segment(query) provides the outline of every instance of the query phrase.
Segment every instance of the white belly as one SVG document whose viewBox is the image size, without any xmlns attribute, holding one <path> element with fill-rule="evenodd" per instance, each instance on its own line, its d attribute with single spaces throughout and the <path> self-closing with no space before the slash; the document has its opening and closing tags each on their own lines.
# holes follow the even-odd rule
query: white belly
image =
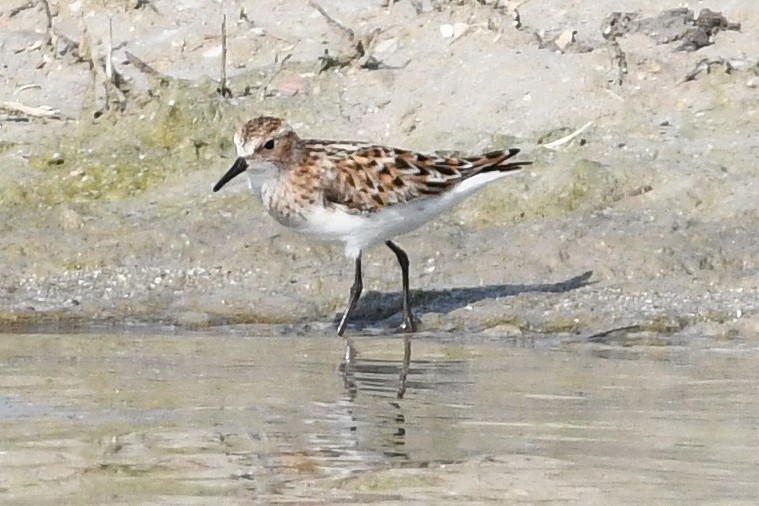
<svg viewBox="0 0 759 506">
<path fill-rule="evenodd" d="M 306 219 L 300 227 L 293 227 L 299 231 L 322 240 L 345 242 L 345 252 L 348 257 L 356 258 L 361 251 L 367 248 L 384 242 L 394 237 L 410 232 L 439 215 L 443 210 L 432 201 L 427 200 L 422 202 L 396 206 L 370 214 L 353 214 L 334 208 L 330 209 L 314 206 L 304 215 Z"/>
<path fill-rule="evenodd" d="M 296 215 L 288 216 L 280 215 L 273 211 L 269 205 L 274 194 L 275 186 L 264 185 L 262 195 L 264 206 L 277 221 L 292 229 L 320 240 L 345 243 L 345 254 L 354 259 L 365 249 L 411 231 L 442 214 L 487 184 L 510 173 L 489 172 L 477 175 L 464 181 L 451 191 L 441 195 L 415 199 L 408 203 L 400 203 L 372 213 L 358 214 L 346 212 L 338 207 L 326 208 L 318 204 L 312 205 L 302 209 Z"/>
</svg>

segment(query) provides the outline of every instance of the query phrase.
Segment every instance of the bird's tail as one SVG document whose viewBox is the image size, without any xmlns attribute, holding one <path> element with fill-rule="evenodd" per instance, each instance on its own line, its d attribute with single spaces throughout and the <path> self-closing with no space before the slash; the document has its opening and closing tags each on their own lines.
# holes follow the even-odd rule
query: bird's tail
<svg viewBox="0 0 759 506">
<path fill-rule="evenodd" d="M 515 148 L 504 150 L 497 150 L 477 156 L 464 159 L 472 164 L 472 171 L 471 175 L 478 173 L 495 171 L 500 172 L 509 172 L 519 170 L 523 167 L 532 164 L 532 161 L 507 161 L 519 153 L 521 149 Z"/>
</svg>

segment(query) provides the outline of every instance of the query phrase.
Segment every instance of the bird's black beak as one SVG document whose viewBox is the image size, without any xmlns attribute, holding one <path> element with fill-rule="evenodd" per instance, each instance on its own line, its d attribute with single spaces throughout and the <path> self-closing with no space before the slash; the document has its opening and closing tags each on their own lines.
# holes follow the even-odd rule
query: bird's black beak
<svg viewBox="0 0 759 506">
<path fill-rule="evenodd" d="M 248 165 L 247 161 L 243 157 L 238 157 L 232 166 L 221 178 L 215 185 L 213 188 L 213 192 L 219 191 L 224 185 L 243 172 L 247 169 Z"/>
</svg>

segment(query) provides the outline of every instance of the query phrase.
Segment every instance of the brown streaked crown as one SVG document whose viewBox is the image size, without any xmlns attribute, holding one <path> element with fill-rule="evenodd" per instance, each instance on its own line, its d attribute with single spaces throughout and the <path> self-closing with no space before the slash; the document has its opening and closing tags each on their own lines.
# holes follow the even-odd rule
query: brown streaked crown
<svg viewBox="0 0 759 506">
<path fill-rule="evenodd" d="M 261 116 L 246 122 L 235 135 L 234 141 L 237 147 L 238 156 L 257 159 L 274 160 L 282 157 L 299 139 L 290 126 L 281 119 L 267 116 Z"/>
</svg>

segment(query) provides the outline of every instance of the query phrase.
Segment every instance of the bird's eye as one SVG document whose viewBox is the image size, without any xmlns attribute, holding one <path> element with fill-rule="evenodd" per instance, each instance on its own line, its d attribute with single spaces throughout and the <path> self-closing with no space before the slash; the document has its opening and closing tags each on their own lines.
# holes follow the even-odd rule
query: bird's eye
<svg viewBox="0 0 759 506">
<path fill-rule="evenodd" d="M 269 139 L 264 145 L 263 147 L 268 150 L 274 149 L 275 143 L 274 139 Z"/>
</svg>

